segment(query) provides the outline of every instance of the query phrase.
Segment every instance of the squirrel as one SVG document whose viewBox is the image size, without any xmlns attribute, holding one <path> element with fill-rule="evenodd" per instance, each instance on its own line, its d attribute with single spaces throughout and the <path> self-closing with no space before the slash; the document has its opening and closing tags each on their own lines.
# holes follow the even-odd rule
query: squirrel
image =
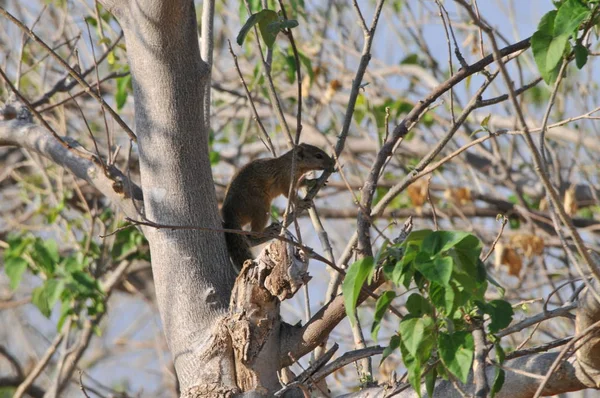
<svg viewBox="0 0 600 398">
<path fill-rule="evenodd" d="M 270 208 L 272 200 L 282 194 L 287 198 L 291 183 L 295 186 L 303 175 L 310 171 L 319 170 L 334 170 L 335 161 L 322 150 L 314 146 L 304 143 L 276 158 L 255 160 L 245 165 L 235 174 L 226 191 L 225 197 L 221 210 L 224 228 L 241 230 L 245 225 L 250 224 L 252 232 L 265 232 L 277 228 L 282 228 L 277 224 L 273 224 L 265 230 L 270 217 Z M 238 273 L 247 259 L 253 259 L 250 247 L 257 244 L 264 243 L 266 239 L 252 237 L 234 233 L 225 233 L 226 242 L 229 255 Z M 291 175 L 293 152 L 295 151 L 295 174 L 293 180 Z"/>
</svg>

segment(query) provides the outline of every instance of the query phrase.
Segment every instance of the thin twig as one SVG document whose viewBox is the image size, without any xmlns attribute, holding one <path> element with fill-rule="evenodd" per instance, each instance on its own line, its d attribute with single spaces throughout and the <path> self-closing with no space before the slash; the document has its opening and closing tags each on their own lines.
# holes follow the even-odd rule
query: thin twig
<svg viewBox="0 0 600 398">
<path fill-rule="evenodd" d="M 53 87 L 38 99 L 32 102 L 32 106 L 36 107 L 36 108 L 49 102 L 54 95 L 59 92 L 67 92 L 77 85 L 77 81 L 73 79 L 67 83 L 68 73 L 67 76 L 55 83 Z M 106 51 L 98 58 L 97 63 L 101 64 L 116 47 L 124 35 L 122 31 L 120 34 Z M 84 78 L 96 69 L 93 66 L 80 73 L 80 77 Z M 120 77 L 128 75 L 130 73 L 121 73 L 114 72 L 109 75 L 118 75 L 115 77 Z M 85 88 L 83 92 L 87 92 L 93 88 L 89 87 L 89 89 Z M 108 80 L 105 77 L 101 82 Z M 45 112 L 45 109 L 40 112 Z M 48 54 L 49 57 L 52 54 Z M 77 98 L 77 95 L 73 96 Z"/>
<path fill-rule="evenodd" d="M 383 353 L 385 347 L 375 346 L 347 352 L 329 364 L 324 367 L 313 375 L 313 380 L 317 381 L 317 382 L 323 379 L 332 373 L 351 363 L 366 357 L 371 357 Z"/>
<path fill-rule="evenodd" d="M 600 327 L 600 321 L 597 321 L 588 327 L 584 330 L 580 332 L 569 341 L 558 356 L 556 358 L 554 362 L 546 374 L 532 398 L 539 398 L 543 392 L 544 388 L 551 377 L 561 363 L 563 359 L 575 344 L 580 340 Z"/>
<path fill-rule="evenodd" d="M 97 93 L 100 97 L 102 95 L 101 91 L 99 71 L 98 68 L 98 62 L 96 58 L 95 51 L 90 29 L 87 21 L 85 19 L 88 36 L 90 42 L 92 55 L 93 59 L 96 78 L 96 87 Z M 101 111 L 103 120 L 104 121 L 107 143 L 108 165 L 113 165 L 112 152 L 112 139 L 109 128 L 104 107 L 101 107 Z M 92 136 L 98 157 L 100 156 L 95 140 Z M 102 31 L 100 23 L 100 31 Z M 87 120 L 86 123 L 87 126 Z M 90 132 L 91 135 L 91 129 Z"/>
<path fill-rule="evenodd" d="M 65 335 L 66 331 L 65 326 L 67 326 L 65 323 L 65 325 L 59 334 L 57 334 L 47 350 L 35 366 L 23 381 L 17 388 L 14 393 L 13 398 L 21 398 L 23 395 L 47 365 L 54 354 Z"/>
<path fill-rule="evenodd" d="M 486 254 L 482 259 L 482 262 L 484 262 L 484 264 L 493 252 L 495 248 L 495 247 L 502 235 L 505 227 L 508 221 L 508 219 L 506 216 L 502 216 L 501 221 L 501 226 L 500 230 L 497 235 L 490 247 L 489 251 Z"/>
<path fill-rule="evenodd" d="M 284 32 L 289 39 L 294 57 L 296 70 L 297 97 L 296 129 L 293 144 L 296 148 L 299 144 L 302 128 L 302 82 L 301 65 L 299 56 L 291 29 L 286 29 Z M 285 234 L 288 217 L 290 212 L 291 204 L 295 203 L 297 188 L 294 184 L 290 184 L 288 191 L 288 200 L 283 217 L 283 222 L 280 234 Z M 290 169 L 291 177 L 290 181 L 295 181 L 297 165 L 296 153 L 295 150 L 292 154 L 291 171 Z M 287 15 L 282 0 L 278 0 L 283 18 L 287 20 Z M 294 220 L 298 237 L 301 241 L 300 230 L 295 218 Z"/>
<path fill-rule="evenodd" d="M 83 372 L 82 370 L 79 370 L 79 387 L 82 392 L 86 398 L 90 398 L 82 382 L 82 378 Z"/>
<path fill-rule="evenodd" d="M 38 44 L 42 46 L 46 51 L 50 53 L 55 60 L 64 67 L 75 80 L 85 88 L 89 89 L 89 94 L 101 104 L 111 115 L 129 136 L 132 140 L 136 141 L 137 139 L 134 133 L 115 111 L 105 102 L 103 98 L 96 93 L 86 81 L 82 78 L 80 74 L 76 71 L 64 60 L 31 30 L 20 21 L 2 7 L 0 7 L 0 15 L 2 15 L 8 19 L 26 33 L 32 39 Z"/>
<path fill-rule="evenodd" d="M 246 95 L 254 115 L 254 119 L 257 123 L 259 127 L 259 132 L 261 132 L 262 136 L 259 135 L 259 138 L 271 153 L 273 157 L 277 156 L 275 149 L 271 140 L 261 120 L 257 110 L 250 92 L 248 88 L 238 63 L 237 56 L 233 51 L 230 40 L 228 41 L 229 45 L 229 51 L 233 58 L 235 67 L 238 73 L 238 75 L 246 93 Z"/>
<path fill-rule="evenodd" d="M 270 65 L 263 55 L 261 42 L 257 26 L 255 24 L 254 28 L 255 36 L 255 40 L 259 55 L 263 65 L 263 73 L 266 79 L 267 84 L 266 88 L 269 95 L 270 101 L 280 126 L 288 138 L 288 144 L 290 148 L 293 147 L 293 139 L 289 127 L 285 118 L 282 106 L 276 91 L 274 83 L 271 74 L 271 69 Z M 249 0 L 244 0 L 248 14 L 251 15 L 251 9 Z"/>
<path fill-rule="evenodd" d="M 335 264 L 317 253 L 311 248 L 282 236 L 277 236 L 262 232 L 247 231 L 238 229 L 216 228 L 197 226 L 189 226 L 161 224 L 148 220 L 143 221 L 132 219 L 126 216 L 125 220 L 131 223 L 115 230 L 108 234 L 99 236 L 102 238 L 113 235 L 119 231 L 139 225 L 158 229 L 181 230 L 194 230 L 218 232 L 231 233 L 262 238 L 275 239 L 285 242 L 301 249 L 310 257 L 327 265 L 344 275 L 346 274 L 344 270 L 340 268 Z M 380 296 L 367 288 L 363 287 L 362 291 L 369 296 L 378 300 Z M 403 318 L 403 314 L 391 305 L 389 310 L 400 318 Z"/>
<path fill-rule="evenodd" d="M 566 344 L 571 341 L 573 337 L 568 337 L 556 340 L 549 343 L 526 349 L 516 350 L 506 355 L 506 360 L 508 360 L 524 356 L 531 355 L 536 353 L 549 351 L 549 350 Z"/>
<path fill-rule="evenodd" d="M 455 0 L 470 13 L 474 22 L 484 30 L 489 37 L 492 45 L 494 59 L 498 62 L 500 70 L 508 88 L 511 102 L 516 112 L 523 131 L 525 140 L 532 155 L 535 171 L 545 188 L 548 196 L 555 209 L 558 216 L 569 232 L 576 248 L 590 270 L 596 279 L 600 280 L 600 267 L 595 262 L 588 251 L 580 235 L 577 231 L 571 219 L 567 214 L 556 191 L 552 185 L 547 174 L 544 169 L 542 158 L 536 147 L 530 134 L 529 129 L 521 108 L 517 100 L 511 80 L 505 65 L 502 59 L 502 55 L 497 45 L 493 30 L 491 29 L 477 18 L 472 9 L 464 0 Z M 584 278 L 592 294 L 600 303 L 600 294 L 590 285 L 588 281 Z M 574 261 L 574 265 L 582 277 L 585 277 L 585 273 L 579 263 Z"/>
<path fill-rule="evenodd" d="M 495 335 L 500 338 L 504 337 L 510 334 L 514 333 L 543 321 L 551 319 L 557 317 L 569 317 L 572 310 L 577 308 L 578 303 L 569 303 L 565 305 L 557 308 L 550 311 L 546 311 L 530 317 L 524 319 L 513 325 L 509 327 L 504 329 Z"/>
<path fill-rule="evenodd" d="M 8 86 L 18 99 L 21 102 L 29 109 L 40 122 L 54 137 L 61 145 L 69 150 L 73 150 L 72 146 L 62 139 L 50 125 L 46 121 L 41 115 L 31 104 L 19 91 L 12 83 L 1 67 L 0 68 L 0 75 Z"/>
</svg>

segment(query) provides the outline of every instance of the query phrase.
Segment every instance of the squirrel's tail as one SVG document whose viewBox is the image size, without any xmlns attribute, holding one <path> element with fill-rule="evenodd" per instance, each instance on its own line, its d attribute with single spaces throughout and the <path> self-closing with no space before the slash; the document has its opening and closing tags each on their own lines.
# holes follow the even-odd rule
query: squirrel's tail
<svg viewBox="0 0 600 398">
<path fill-rule="evenodd" d="M 250 249 L 250 245 L 245 235 L 234 233 L 225 233 L 226 242 L 229 255 L 236 270 L 238 274 L 241 270 L 245 261 L 249 259 L 253 259 L 252 253 Z M 240 227 L 236 227 L 225 225 L 225 228 L 230 229 L 237 229 Z"/>
</svg>

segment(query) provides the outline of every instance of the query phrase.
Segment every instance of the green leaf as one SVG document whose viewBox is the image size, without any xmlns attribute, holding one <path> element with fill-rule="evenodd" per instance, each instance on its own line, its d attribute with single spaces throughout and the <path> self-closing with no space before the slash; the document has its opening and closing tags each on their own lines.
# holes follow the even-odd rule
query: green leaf
<svg viewBox="0 0 600 398">
<path fill-rule="evenodd" d="M 92 304 L 93 305 L 88 306 L 87 312 L 88 311 L 88 316 L 95 316 L 99 314 L 103 313 L 106 311 L 105 304 L 103 300 L 99 299 L 100 300 L 94 300 Z"/>
<path fill-rule="evenodd" d="M 296 76 L 296 70 L 297 70 L 296 66 L 295 57 L 292 55 L 288 55 L 284 58 L 286 63 L 285 70 L 286 75 L 287 79 L 290 84 L 294 82 L 295 82 Z"/>
<path fill-rule="evenodd" d="M 96 19 L 97 18 L 95 18 L 91 16 L 88 16 L 84 18 L 84 19 L 88 24 L 94 27 L 97 27 L 98 23 Z"/>
<path fill-rule="evenodd" d="M 71 276 L 77 285 L 77 290 L 81 293 L 87 296 L 91 296 L 95 292 L 98 290 L 98 285 L 96 280 L 89 274 L 82 271 L 76 271 L 71 274 Z"/>
<path fill-rule="evenodd" d="M 563 58 L 564 52 L 569 39 L 569 34 L 564 34 L 562 35 L 556 36 L 551 39 L 547 49 L 545 66 L 546 68 L 546 72 L 551 72 L 555 67 L 560 67 L 559 63 Z"/>
<path fill-rule="evenodd" d="M 384 291 L 380 296 L 376 303 L 374 318 L 371 330 L 371 335 L 373 340 L 377 341 L 377 336 L 381 325 L 381 321 L 390 304 L 396 296 L 396 293 L 393 291 Z"/>
<path fill-rule="evenodd" d="M 355 110 L 353 115 L 355 120 L 357 124 L 361 124 L 365 116 L 368 109 L 368 101 L 365 95 L 361 93 L 360 93 L 357 98 L 355 104 Z"/>
<path fill-rule="evenodd" d="M 56 263 L 58 263 L 59 259 L 58 250 L 56 242 L 52 239 L 45 240 L 37 239 L 33 245 L 33 249 L 31 256 L 36 264 L 38 266 L 48 275 L 53 275 L 54 273 Z"/>
<path fill-rule="evenodd" d="M 498 341 L 494 346 L 495 347 L 496 359 L 498 363 L 503 364 L 505 360 L 505 355 L 506 357 L 504 350 Z"/>
<path fill-rule="evenodd" d="M 437 376 L 438 376 L 436 367 L 432 369 L 432 370 L 425 375 L 426 392 L 427 392 L 428 397 L 432 397 L 434 396 L 435 384 L 437 380 Z"/>
<path fill-rule="evenodd" d="M 51 313 L 51 309 L 49 305 L 47 293 L 46 289 L 42 286 L 35 288 L 32 292 L 32 302 L 40 311 L 45 317 L 49 318 Z"/>
<path fill-rule="evenodd" d="M 460 273 L 468 277 L 476 287 L 482 284 L 486 279 L 486 273 L 485 266 L 480 260 L 478 256 L 474 255 L 475 251 L 464 251 L 460 249 L 457 249 L 450 254 L 454 262 L 454 270 L 456 273 Z"/>
<path fill-rule="evenodd" d="M 423 315 L 430 315 L 433 313 L 433 309 L 430 303 L 421 295 L 417 293 L 412 293 L 409 297 L 406 302 L 406 307 L 410 314 L 419 317 Z"/>
<path fill-rule="evenodd" d="M 446 251 L 459 244 L 460 242 L 469 237 L 473 237 L 473 235 L 467 232 L 457 231 L 434 231 L 426 237 L 423 241 L 421 250 L 431 254 L 435 254 Z"/>
<path fill-rule="evenodd" d="M 277 35 L 281 29 L 278 25 L 278 16 L 275 11 L 267 10 L 263 10 L 259 13 L 265 13 L 265 16 L 258 22 L 261 35 L 267 47 L 272 48 L 275 41 Z"/>
<path fill-rule="evenodd" d="M 298 54 L 301 64 L 303 64 L 309 76 L 311 81 L 314 81 L 314 73 L 311 60 L 307 55 L 302 52 L 302 51 L 298 50 Z"/>
<path fill-rule="evenodd" d="M 54 263 L 58 263 L 60 259 L 57 242 L 53 239 L 47 239 L 43 241 L 43 245 L 46 249 L 48 254 Z"/>
<path fill-rule="evenodd" d="M 7 241 L 9 248 L 5 250 L 4 254 L 4 258 L 7 259 L 12 257 L 17 258 L 21 257 L 25 251 L 29 248 L 29 246 L 35 242 L 35 238 L 33 236 L 27 235 L 26 236 L 9 234 Z"/>
<path fill-rule="evenodd" d="M 15 258 L 11 257 L 6 259 L 4 265 L 6 273 L 10 281 L 10 287 L 13 291 L 17 288 L 20 283 L 23 274 L 27 268 L 28 264 L 24 259 L 20 258 Z"/>
<path fill-rule="evenodd" d="M 396 14 L 400 14 L 400 12 L 401 12 L 404 0 L 393 0 L 391 4 Z"/>
<path fill-rule="evenodd" d="M 588 55 L 588 49 L 580 44 L 581 43 L 577 43 L 574 49 L 575 57 L 576 61 L 576 65 L 578 69 L 582 69 L 585 64 L 587 63 Z"/>
<path fill-rule="evenodd" d="M 500 392 L 505 380 L 505 373 L 504 369 L 497 367 L 496 366 L 494 379 L 490 390 L 490 398 L 494 398 L 497 393 Z"/>
<path fill-rule="evenodd" d="M 513 309 L 510 303 L 506 301 L 502 300 L 494 300 L 484 305 L 484 312 L 490 315 L 491 322 L 489 325 L 489 330 L 491 333 L 495 333 L 501 330 L 506 327 L 511 323 L 514 313 Z"/>
<path fill-rule="evenodd" d="M 440 333 L 438 337 L 438 347 L 442 361 L 447 369 L 459 379 L 462 383 L 466 383 L 473 359 L 474 347 L 473 336 L 467 332 L 456 332 L 452 334 Z"/>
<path fill-rule="evenodd" d="M 6 386 L 4 387 L 0 387 L 0 398 L 9 398 L 13 397 L 17 387 L 10 386 Z"/>
<path fill-rule="evenodd" d="M 403 246 L 407 246 L 411 244 L 415 244 L 421 246 L 425 238 L 429 236 L 429 235 L 433 233 L 433 231 L 429 229 L 425 229 L 423 230 L 413 231 L 410 233 L 402 244 Z"/>
<path fill-rule="evenodd" d="M 547 84 L 553 83 L 556 79 L 558 75 L 558 70 L 570 37 L 574 35 L 579 27 L 591 14 L 590 10 L 579 0 L 568 0 L 559 7 L 558 11 L 551 11 L 542 17 L 537 30 L 532 37 L 531 44 L 535 60 L 539 70 Z M 578 64 L 585 65 L 585 55 L 580 49 L 575 52 L 580 51 Z"/>
<path fill-rule="evenodd" d="M 65 321 L 66 321 L 67 317 L 73 313 L 71 306 L 70 300 L 66 300 L 62 302 L 60 312 L 60 316 L 57 325 L 57 331 L 61 330 Z"/>
<path fill-rule="evenodd" d="M 285 29 L 291 29 L 297 27 L 299 24 L 297 20 L 284 20 L 277 23 L 277 30 L 279 31 Z"/>
<path fill-rule="evenodd" d="M 53 224 L 64 209 L 65 207 L 65 198 L 62 198 L 62 199 L 58 204 L 57 206 L 49 209 L 47 216 L 47 223 L 49 224 Z"/>
<path fill-rule="evenodd" d="M 412 355 L 404 344 L 401 344 L 400 348 L 402 355 L 403 362 L 408 372 L 408 378 L 409 382 L 420 398 L 421 396 L 421 388 L 420 384 L 422 369 L 422 360 L 420 357 Z"/>
<path fill-rule="evenodd" d="M 113 65 L 116 63 L 117 59 L 117 58 L 114 51 L 110 51 L 107 56 L 107 61 L 109 65 Z"/>
<path fill-rule="evenodd" d="M 32 293 L 32 302 L 40 311 L 45 317 L 49 318 L 52 310 L 54 306 L 59 299 L 65 287 L 65 282 L 62 280 L 54 279 L 50 279 L 45 281 L 43 285 L 34 289 Z"/>
<path fill-rule="evenodd" d="M 538 30 L 533 35 L 531 39 L 531 46 L 537 66 L 544 80 L 548 84 L 553 83 L 558 75 L 558 68 L 557 64 L 549 66 L 547 63 L 548 51 L 551 43 L 554 38 L 554 22 L 556 17 L 557 11 L 553 10 L 543 16 L 538 26 Z"/>
<path fill-rule="evenodd" d="M 262 16 L 258 13 L 257 13 L 250 15 L 250 16 L 240 30 L 236 39 L 236 42 L 241 46 L 247 35 L 252 27 L 254 27 L 259 21 Z M 240 2 L 240 7 L 242 7 L 242 2 Z"/>
<path fill-rule="evenodd" d="M 100 325 L 95 324 L 93 327 L 93 331 L 96 336 L 101 337 L 102 335 L 102 331 L 99 326 Z"/>
<path fill-rule="evenodd" d="M 442 311 L 446 316 L 450 316 L 458 306 L 462 305 L 464 303 L 459 302 L 460 296 L 455 293 L 455 289 L 451 284 L 445 287 L 441 285 L 436 283 L 431 283 L 429 294 L 432 302 L 437 309 Z"/>
<path fill-rule="evenodd" d="M 416 356 L 422 356 L 417 352 L 422 345 L 430 336 L 426 335 L 426 332 L 429 333 L 433 322 L 431 318 L 426 316 L 418 318 L 407 316 L 400 322 L 399 329 L 403 344 L 411 355 Z"/>
<path fill-rule="evenodd" d="M 401 340 L 400 336 L 396 335 L 393 335 L 390 339 L 390 341 L 388 345 L 384 350 L 382 354 L 382 358 L 380 364 L 390 355 L 400 346 Z"/>
<path fill-rule="evenodd" d="M 408 248 L 405 253 L 401 260 L 397 262 L 391 274 L 390 278 L 395 285 L 403 285 L 408 288 L 411 279 L 414 273 L 411 265 L 416 257 L 417 251 L 413 249 Z"/>
<path fill-rule="evenodd" d="M 131 74 L 123 77 L 117 78 L 117 91 L 115 95 L 115 99 L 118 111 L 122 109 L 126 103 L 126 102 L 131 84 Z"/>
<path fill-rule="evenodd" d="M 59 299 L 65 287 L 65 283 L 64 280 L 52 279 L 48 279 L 44 284 L 45 295 L 47 299 L 49 309 L 50 308 L 51 310 Z"/>
<path fill-rule="evenodd" d="M 427 253 L 419 252 L 415 259 L 415 268 L 428 280 L 432 282 L 436 282 L 442 285 L 447 286 L 452 274 L 453 266 L 453 261 L 451 257 L 447 256 L 435 256 L 432 260 Z"/>
<path fill-rule="evenodd" d="M 400 61 L 400 65 L 418 65 L 419 63 L 419 55 L 415 53 L 413 53 L 406 56 Z"/>
<path fill-rule="evenodd" d="M 482 246 L 480 240 L 474 235 L 469 233 L 465 233 L 465 234 L 461 239 L 457 239 L 455 243 L 453 244 L 453 248 L 462 252 L 470 253 L 471 257 L 475 258 L 479 258 L 481 252 Z"/>
<path fill-rule="evenodd" d="M 113 258 L 117 259 L 127 254 L 127 259 L 136 258 L 142 258 L 149 259 L 149 256 L 141 249 L 147 245 L 147 241 L 141 232 L 134 228 L 128 228 L 122 230 L 117 233 L 112 253 Z"/>
<path fill-rule="evenodd" d="M 501 389 L 504 383 L 505 379 L 505 373 L 503 369 L 496 365 L 494 379 L 490 390 L 490 394 L 491 398 L 493 398 Z M 505 353 L 499 341 L 494 344 L 496 355 L 496 360 L 499 364 L 503 364 L 505 360 Z"/>
<path fill-rule="evenodd" d="M 354 314 L 359 295 L 362 287 L 368 277 L 373 269 L 375 264 L 373 257 L 366 257 L 359 260 L 354 263 L 348 268 L 347 273 L 342 284 L 342 291 L 344 298 L 344 303 L 347 315 L 349 317 L 351 324 L 354 324 L 356 320 Z"/>
<path fill-rule="evenodd" d="M 70 256 L 65 258 L 61 263 L 62 268 L 66 274 L 70 274 L 75 271 L 78 271 L 83 270 L 84 266 L 79 260 L 78 262 L 77 256 L 71 255 Z"/>
<path fill-rule="evenodd" d="M 481 125 L 483 127 L 487 130 L 489 123 L 489 119 L 490 121 L 491 114 L 489 114 L 482 120 Z"/>
<path fill-rule="evenodd" d="M 219 163 L 220 159 L 220 153 L 216 151 L 210 151 L 209 157 L 211 166 L 212 165 L 215 165 Z"/>
<path fill-rule="evenodd" d="M 554 36 L 566 35 L 568 36 L 574 33 L 581 23 L 591 15 L 591 11 L 578 0 L 568 0 L 562 4 L 558 10 L 554 24 Z"/>
<path fill-rule="evenodd" d="M 278 16 L 276 12 L 272 10 L 264 9 L 256 13 L 251 15 L 241 29 L 236 40 L 239 45 L 242 45 L 245 38 L 250 30 L 257 24 L 258 24 L 263 40 L 270 49 L 274 43 L 279 30 L 277 26 L 269 26 L 274 22 L 278 21 Z"/>
</svg>

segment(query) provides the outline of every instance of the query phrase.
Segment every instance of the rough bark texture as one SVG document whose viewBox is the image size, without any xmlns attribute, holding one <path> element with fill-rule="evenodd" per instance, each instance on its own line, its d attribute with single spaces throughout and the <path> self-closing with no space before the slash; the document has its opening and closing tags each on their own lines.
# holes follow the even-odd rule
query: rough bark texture
<svg viewBox="0 0 600 398">
<path fill-rule="evenodd" d="M 213 363 L 212 367 L 203 369 L 203 380 L 192 387 L 183 391 L 182 397 L 191 398 L 218 397 L 227 397 L 244 392 L 244 396 L 270 396 L 281 387 L 277 374 L 280 369 L 279 356 L 279 346 L 282 324 L 279 316 L 280 298 L 289 298 L 310 278 L 306 272 L 307 262 L 299 256 L 292 245 L 277 240 L 272 242 L 265 248 L 254 262 L 247 261 L 236 281 L 231 298 L 229 315 L 216 322 L 213 331 L 215 337 L 211 337 L 211 343 L 202 360 Z"/>
<path fill-rule="evenodd" d="M 577 360 L 576 364 L 577 376 L 580 381 L 587 386 L 593 388 L 600 389 L 600 329 L 596 328 L 594 332 L 590 333 L 588 338 L 584 339 L 585 343 L 577 350 Z M 580 300 L 577 312 L 576 325 L 576 333 L 579 334 L 595 323 L 600 320 L 600 304 L 589 291 L 585 291 Z M 599 281 L 594 280 L 591 285 L 598 291 Z"/>
<path fill-rule="evenodd" d="M 227 327 L 232 336 L 235 355 L 238 385 L 245 391 L 255 390 L 267 393 L 275 391 L 281 387 L 276 373 L 280 370 L 279 353 L 280 330 L 282 326 L 279 315 L 280 301 L 293 296 L 303 284 L 311 278 L 306 273 L 308 262 L 298 257 L 292 245 L 277 240 L 272 242 L 263 250 L 254 263 L 248 261 L 236 281 L 231 300 L 229 321 Z"/>
<path fill-rule="evenodd" d="M 173 225 L 198 226 L 220 229 L 221 225 L 208 155 L 208 132 L 205 128 L 203 107 L 204 89 L 209 82 L 209 69 L 200 57 L 195 14 L 193 2 L 188 0 L 172 1 L 141 0 L 106 4 L 117 17 L 124 31 L 133 82 L 135 105 L 135 128 L 137 132 L 145 215 L 152 222 Z M 227 307 L 234 275 L 226 252 L 223 233 L 192 230 L 176 230 L 145 228 L 144 232 L 149 241 L 157 299 L 166 338 L 173 357 L 182 389 L 207 382 L 206 372 L 228 369 L 216 353 L 209 361 L 206 357 L 218 338 L 213 335 L 216 318 L 222 316 Z M 227 381 L 228 377 L 224 374 L 220 379 Z"/>
</svg>

